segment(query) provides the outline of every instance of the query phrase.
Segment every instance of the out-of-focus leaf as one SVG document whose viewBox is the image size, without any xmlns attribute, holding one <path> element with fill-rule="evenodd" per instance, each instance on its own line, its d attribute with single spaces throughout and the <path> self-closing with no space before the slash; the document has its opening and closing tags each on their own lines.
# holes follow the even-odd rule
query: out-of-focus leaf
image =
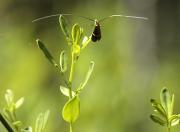
<svg viewBox="0 0 180 132">
<path fill-rule="evenodd" d="M 13 104 L 14 100 L 14 96 L 12 91 L 9 89 L 7 89 L 5 94 L 5 98 L 8 106 L 9 107 Z"/>
<path fill-rule="evenodd" d="M 36 41 L 39 48 L 41 49 L 45 56 L 50 62 L 52 64 L 56 67 L 58 67 L 58 66 L 54 59 L 48 50 L 43 43 L 43 42 L 38 39 Z"/>
<path fill-rule="evenodd" d="M 180 124 L 180 119 L 173 119 L 171 122 L 171 126 L 175 126 L 179 124 Z"/>
<path fill-rule="evenodd" d="M 15 104 L 15 108 L 18 109 L 24 102 L 24 97 L 20 98 Z"/>
<path fill-rule="evenodd" d="M 166 121 L 165 121 L 156 115 L 152 114 L 150 117 L 154 122 L 159 124 L 163 126 L 167 125 L 166 124 Z"/>
<path fill-rule="evenodd" d="M 60 26 L 63 33 L 66 37 L 67 38 L 69 38 L 70 34 L 68 29 L 67 26 L 67 21 L 63 15 L 60 15 L 59 20 Z"/>
<path fill-rule="evenodd" d="M 49 114 L 49 110 L 48 110 L 44 113 L 40 113 L 36 120 L 35 128 L 35 132 L 43 132 L 45 128 L 48 118 Z"/>
<path fill-rule="evenodd" d="M 42 129 L 44 130 L 47 123 L 50 111 L 48 109 L 43 115 L 43 122 Z"/>
<path fill-rule="evenodd" d="M 60 64 L 61 72 L 63 72 L 63 73 L 67 71 L 67 56 L 65 51 L 62 51 L 60 55 Z"/>
<path fill-rule="evenodd" d="M 163 88 L 161 91 L 160 95 L 161 103 L 166 112 L 167 112 L 168 116 L 169 117 L 170 117 L 172 113 L 171 104 L 171 99 L 172 99 L 170 94 L 167 88 Z"/>
<path fill-rule="evenodd" d="M 60 86 L 60 90 L 62 94 L 68 97 L 69 97 L 70 90 L 68 90 L 70 89 L 63 86 Z M 72 92 L 72 97 L 74 97 L 75 96 L 75 92 L 73 90 Z"/>
<path fill-rule="evenodd" d="M 170 109 L 170 113 L 173 114 L 174 106 L 174 94 L 172 94 L 171 99 Z"/>
<path fill-rule="evenodd" d="M 22 122 L 20 121 L 17 121 L 13 122 L 13 125 L 16 127 L 20 127 L 22 124 Z"/>
<path fill-rule="evenodd" d="M 80 92 L 85 86 L 87 83 L 92 73 L 94 66 L 94 62 L 92 61 L 91 60 L 88 71 L 84 80 L 83 83 L 81 83 L 77 90 L 78 91 Z"/>
<path fill-rule="evenodd" d="M 83 38 L 82 45 L 81 49 L 84 49 L 91 41 L 91 37 L 84 36 L 86 37 Z"/>
<path fill-rule="evenodd" d="M 73 97 L 71 100 L 70 100 L 64 105 L 62 113 L 63 119 L 69 123 L 73 123 L 78 119 L 80 112 L 80 100 L 78 96 Z"/>
<path fill-rule="evenodd" d="M 41 128 L 42 128 L 43 123 L 42 118 L 42 113 L 40 113 L 37 118 L 36 121 L 35 128 L 35 132 L 42 132 Z"/>
<path fill-rule="evenodd" d="M 3 114 L 9 121 L 13 121 L 11 117 L 11 114 L 8 108 L 4 108 L 3 110 Z"/>
<path fill-rule="evenodd" d="M 166 112 L 160 103 L 158 103 L 155 99 L 151 99 L 151 103 L 153 107 L 154 107 L 156 111 L 164 117 L 166 118 Z"/>
<path fill-rule="evenodd" d="M 174 126 L 180 124 L 180 115 L 172 115 L 170 119 L 171 126 Z"/>
</svg>

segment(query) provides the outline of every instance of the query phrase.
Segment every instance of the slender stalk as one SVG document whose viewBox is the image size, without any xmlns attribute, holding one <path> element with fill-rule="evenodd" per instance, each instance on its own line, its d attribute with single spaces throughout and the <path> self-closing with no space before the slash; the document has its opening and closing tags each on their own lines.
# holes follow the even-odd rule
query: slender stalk
<svg viewBox="0 0 180 132">
<path fill-rule="evenodd" d="M 171 132 L 169 125 L 168 128 L 167 126 L 168 132 Z"/>
<path fill-rule="evenodd" d="M 75 65 L 74 58 L 74 53 L 72 53 L 71 64 L 71 66 L 69 78 L 69 83 L 72 84 L 73 77 L 74 71 L 74 63 Z"/>
<path fill-rule="evenodd" d="M 69 99 L 73 98 L 72 97 L 72 83 L 74 71 L 75 62 L 74 59 L 74 54 L 72 51 L 71 55 L 72 59 L 71 57 L 71 64 L 69 76 Z M 70 122 L 70 132 L 73 132 L 72 122 L 71 124 Z"/>
<path fill-rule="evenodd" d="M 69 76 L 69 86 L 70 84 L 69 89 L 69 94 L 70 96 L 69 97 L 71 100 L 72 96 L 72 83 L 74 71 L 75 62 L 74 59 L 74 53 L 72 53 L 71 64 L 71 66 Z"/>
<path fill-rule="evenodd" d="M 8 131 L 9 132 L 14 132 L 14 130 L 13 129 L 3 116 L 0 112 L 0 120 L 4 126 Z"/>
<path fill-rule="evenodd" d="M 72 122 L 71 124 L 70 122 L 70 132 L 73 132 Z"/>
</svg>

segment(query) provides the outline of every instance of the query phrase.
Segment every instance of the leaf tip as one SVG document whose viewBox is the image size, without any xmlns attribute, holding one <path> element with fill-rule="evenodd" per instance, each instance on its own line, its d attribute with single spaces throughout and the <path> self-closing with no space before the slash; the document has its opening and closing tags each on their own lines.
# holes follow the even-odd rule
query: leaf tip
<svg viewBox="0 0 180 132">
<path fill-rule="evenodd" d="M 36 39 L 36 42 L 39 48 L 42 48 L 43 44 L 40 39 Z"/>
</svg>

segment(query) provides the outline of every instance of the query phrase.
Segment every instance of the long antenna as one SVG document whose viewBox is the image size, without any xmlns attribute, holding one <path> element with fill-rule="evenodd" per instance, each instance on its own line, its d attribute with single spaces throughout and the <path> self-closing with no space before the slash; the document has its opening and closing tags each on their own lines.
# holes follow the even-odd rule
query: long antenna
<svg viewBox="0 0 180 132">
<path fill-rule="evenodd" d="M 101 22 L 107 19 L 114 17 L 121 17 L 128 18 L 137 19 L 148 20 L 148 18 L 144 17 L 133 16 L 119 15 L 112 15 L 107 17 L 106 17 L 99 20 L 99 22 Z"/>
<path fill-rule="evenodd" d="M 73 14 L 54 14 L 52 15 L 46 16 L 38 18 L 33 20 L 32 22 L 36 22 L 41 20 L 53 17 L 56 17 L 62 15 L 66 16 L 70 16 L 71 15 L 72 17 Z M 95 22 L 93 21 L 95 20 L 87 17 L 76 15 L 73 16 L 77 16 L 88 20 Z"/>
</svg>

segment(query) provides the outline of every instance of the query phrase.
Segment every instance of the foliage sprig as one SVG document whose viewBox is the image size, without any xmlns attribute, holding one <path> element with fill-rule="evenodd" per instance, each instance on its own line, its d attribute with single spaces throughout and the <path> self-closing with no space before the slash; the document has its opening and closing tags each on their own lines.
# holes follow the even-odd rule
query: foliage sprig
<svg viewBox="0 0 180 132">
<path fill-rule="evenodd" d="M 73 88 L 72 85 L 74 78 L 74 74 L 76 62 L 78 61 L 81 53 L 87 46 L 91 41 L 91 37 L 88 37 L 84 35 L 84 29 L 77 24 L 73 24 L 71 32 L 69 31 L 67 21 L 64 16 L 60 15 L 59 20 L 60 26 L 62 31 L 65 36 L 67 43 L 67 45 L 70 50 L 70 57 L 69 59 L 67 53 L 65 50 L 61 51 L 59 60 L 58 64 L 54 59 L 54 58 L 48 50 L 43 43 L 43 42 L 38 39 L 37 38 L 37 43 L 39 47 L 42 51 L 47 59 L 49 60 L 51 64 L 56 67 L 62 76 L 66 85 L 67 86 L 60 85 L 60 89 L 61 93 L 67 97 L 68 97 L 68 99 L 63 108 L 61 113 L 64 120 L 70 124 L 70 132 L 73 132 L 73 126 L 72 128 L 73 123 L 77 120 L 80 114 L 80 99 L 79 95 L 86 85 L 90 77 L 94 67 L 94 63 L 92 60 L 90 63 L 89 68 L 83 82 L 80 83 L 78 87 Z M 70 60 L 72 64 L 68 65 L 68 64 L 68 60 Z M 70 71 L 69 72 L 69 73 L 66 72 Z"/>
<path fill-rule="evenodd" d="M 160 104 L 157 100 L 153 99 L 150 100 L 153 108 L 154 108 L 154 110 L 155 114 L 151 114 L 150 117 L 154 122 L 160 124 L 162 126 L 166 126 L 168 131 L 169 132 L 170 132 L 171 127 L 180 124 L 180 114 L 175 114 L 173 113 L 174 105 L 174 94 L 171 94 L 167 88 L 163 88 L 160 93 Z"/>
</svg>

